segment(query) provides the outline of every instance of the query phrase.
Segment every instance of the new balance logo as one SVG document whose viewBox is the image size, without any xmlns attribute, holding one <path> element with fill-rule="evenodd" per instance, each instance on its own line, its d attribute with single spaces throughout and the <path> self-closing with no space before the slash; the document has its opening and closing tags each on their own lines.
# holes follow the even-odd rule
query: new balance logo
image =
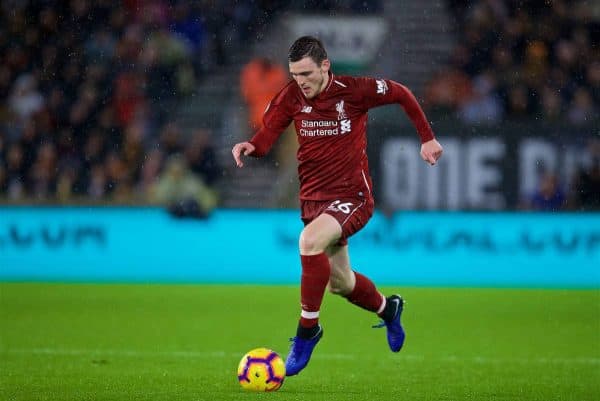
<svg viewBox="0 0 600 401">
<path fill-rule="evenodd" d="M 310 113 L 312 111 L 312 107 L 310 106 L 303 106 L 301 110 L 301 113 Z"/>
<path fill-rule="evenodd" d="M 388 88 L 387 84 L 384 79 L 383 81 L 382 79 L 380 80 L 376 80 L 377 88 L 377 94 L 381 94 L 383 95 L 387 92 Z"/>
</svg>

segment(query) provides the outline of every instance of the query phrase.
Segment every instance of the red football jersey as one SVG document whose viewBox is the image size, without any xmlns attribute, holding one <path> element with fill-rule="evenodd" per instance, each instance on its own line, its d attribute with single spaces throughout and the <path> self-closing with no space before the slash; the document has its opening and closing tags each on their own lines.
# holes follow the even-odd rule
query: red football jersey
<svg viewBox="0 0 600 401">
<path fill-rule="evenodd" d="M 372 185 L 369 173 L 366 149 L 367 144 L 366 133 L 368 110 L 378 106 L 396 103 L 401 105 L 415 126 L 423 142 L 433 139 L 434 135 L 422 110 L 412 93 L 404 86 L 392 80 L 345 76 L 336 76 L 330 73 L 327 88 L 313 99 L 306 99 L 296 82 L 292 81 L 277 94 L 268 106 L 263 118 L 264 125 L 253 137 L 250 141 L 257 149 L 250 155 L 258 157 L 265 155 L 293 119 L 299 144 L 297 155 L 300 186 L 300 198 L 304 200 L 333 200 L 341 197 L 372 196 Z"/>
</svg>

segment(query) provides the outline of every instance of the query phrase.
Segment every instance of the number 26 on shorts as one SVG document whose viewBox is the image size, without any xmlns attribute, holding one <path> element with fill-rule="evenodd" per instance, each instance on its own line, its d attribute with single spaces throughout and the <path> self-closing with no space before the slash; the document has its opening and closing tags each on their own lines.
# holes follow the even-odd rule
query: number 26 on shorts
<svg viewBox="0 0 600 401">
<path fill-rule="evenodd" d="M 352 204 L 351 202 L 340 203 L 342 202 L 340 200 L 336 200 L 329 205 L 327 209 L 329 210 L 336 211 L 340 211 L 346 214 L 350 213 Z"/>
</svg>

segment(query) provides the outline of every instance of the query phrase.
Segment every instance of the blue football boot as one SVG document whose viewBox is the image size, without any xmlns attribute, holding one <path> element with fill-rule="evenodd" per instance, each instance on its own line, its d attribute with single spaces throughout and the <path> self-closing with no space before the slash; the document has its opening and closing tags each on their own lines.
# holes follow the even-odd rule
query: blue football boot
<svg viewBox="0 0 600 401">
<path fill-rule="evenodd" d="M 386 301 L 387 302 L 386 309 L 393 306 L 394 310 L 390 311 L 389 316 L 394 316 L 389 320 L 384 320 L 379 324 L 372 327 L 376 328 L 380 328 L 385 326 L 387 329 L 387 341 L 392 352 L 399 352 L 403 345 L 405 338 L 405 333 L 400 320 L 404 304 L 404 300 L 398 295 L 389 296 Z"/>
<path fill-rule="evenodd" d="M 309 361 L 315 347 L 322 337 L 323 335 L 323 328 L 319 325 L 318 333 L 308 339 L 304 339 L 297 336 L 289 340 L 293 342 L 286 360 L 286 376 L 292 376 L 298 374 L 301 370 L 305 368 Z"/>
</svg>

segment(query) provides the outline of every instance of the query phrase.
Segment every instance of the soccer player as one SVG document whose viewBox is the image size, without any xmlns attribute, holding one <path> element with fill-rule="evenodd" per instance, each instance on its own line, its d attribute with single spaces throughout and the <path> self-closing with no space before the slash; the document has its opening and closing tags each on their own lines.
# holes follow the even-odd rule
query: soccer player
<svg viewBox="0 0 600 401">
<path fill-rule="evenodd" d="M 315 347 L 323 335 L 323 329 L 319 323 L 319 313 L 326 286 L 333 293 L 344 297 L 350 302 L 362 308 L 375 313 L 383 320 L 379 327 L 386 326 L 388 345 L 393 352 L 399 352 L 404 342 L 405 335 L 400 319 L 404 302 L 400 295 L 383 296 L 370 279 L 351 269 L 346 239 L 363 228 L 373 214 L 374 202 L 366 152 L 366 127 L 368 110 L 378 106 L 395 103 L 401 106 L 414 124 L 421 140 L 421 157 L 433 166 L 440 157 L 443 149 L 435 137 L 423 111 L 409 89 L 393 80 L 333 75 L 324 45 L 316 37 L 304 36 L 295 41 L 288 52 L 289 70 L 293 79 L 272 99 L 264 114 L 263 125 L 248 142 L 237 143 L 231 151 L 238 167 L 243 167 L 242 156 L 260 157 L 265 155 L 290 123 L 294 122 L 299 144 L 297 155 L 300 186 L 301 217 L 305 225 L 299 237 L 299 249 L 302 268 L 301 279 L 301 311 L 298 327 L 286 360 L 286 375 L 297 375 L 307 364 Z"/>
</svg>

